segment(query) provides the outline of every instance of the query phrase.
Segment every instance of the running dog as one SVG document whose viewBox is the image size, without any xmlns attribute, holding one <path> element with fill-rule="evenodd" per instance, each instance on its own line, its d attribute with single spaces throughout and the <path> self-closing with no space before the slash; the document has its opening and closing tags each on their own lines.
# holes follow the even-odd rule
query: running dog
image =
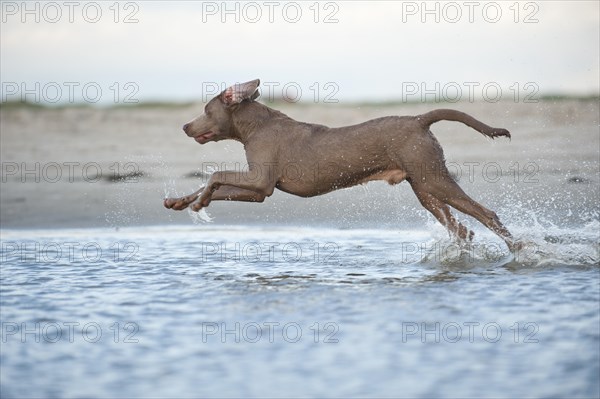
<svg viewBox="0 0 600 399">
<path fill-rule="evenodd" d="M 472 216 L 503 239 L 511 250 L 515 250 L 518 244 L 493 211 L 486 208 L 468 196 L 451 176 L 446 166 L 442 147 L 429 129 L 432 124 L 443 120 L 460 122 L 493 139 L 497 137 L 512 137 L 506 129 L 491 127 L 462 112 L 449 109 L 439 109 L 416 116 L 391 116 L 374 119 L 357 125 L 335 128 L 297 121 L 256 101 L 260 80 L 255 80 L 231 86 L 208 102 L 202 115 L 183 126 L 184 132 L 199 144 L 230 139 L 241 142 L 244 146 L 249 167 L 247 171 L 218 171 L 212 174 L 207 184 L 194 193 L 183 197 L 164 199 L 164 207 L 180 211 L 190 206 L 193 212 L 208 207 L 211 202 L 219 200 L 262 202 L 277 189 L 302 197 L 311 197 L 375 180 L 383 180 L 393 185 L 407 180 L 420 202 L 454 236 L 460 240 L 472 240 L 474 233 L 456 220 L 449 207 Z"/>
</svg>

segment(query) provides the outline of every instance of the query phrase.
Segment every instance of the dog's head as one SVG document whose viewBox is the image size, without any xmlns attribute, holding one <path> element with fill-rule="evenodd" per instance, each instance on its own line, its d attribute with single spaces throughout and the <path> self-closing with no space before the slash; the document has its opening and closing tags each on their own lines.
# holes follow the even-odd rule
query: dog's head
<svg viewBox="0 0 600 399">
<path fill-rule="evenodd" d="M 204 113 L 183 126 L 183 130 L 188 136 L 193 138 L 200 144 L 204 144 L 211 141 L 218 141 L 226 139 L 235 139 L 236 135 L 233 129 L 232 116 L 233 114 L 243 102 L 252 101 L 258 97 L 259 93 L 257 89 L 260 83 L 259 78 L 248 82 L 234 85 L 228 88 L 212 99 L 207 103 L 204 109 Z"/>
</svg>

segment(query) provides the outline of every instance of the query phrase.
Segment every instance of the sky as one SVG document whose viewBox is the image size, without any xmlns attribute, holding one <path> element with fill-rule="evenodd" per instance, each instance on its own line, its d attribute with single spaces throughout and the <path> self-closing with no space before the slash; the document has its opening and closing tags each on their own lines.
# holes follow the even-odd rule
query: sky
<svg viewBox="0 0 600 399">
<path fill-rule="evenodd" d="M 598 95 L 600 71 L 600 10 L 598 1 L 454 1 L 335 1 L 177 2 L 155 1 L 39 2 L 1 1 L 0 51 L 1 100 L 49 103 L 126 103 L 138 101 L 203 101 L 230 84 L 260 78 L 262 82 L 262 95 L 310 102 L 458 100 L 532 98 L 545 94 Z"/>
</svg>

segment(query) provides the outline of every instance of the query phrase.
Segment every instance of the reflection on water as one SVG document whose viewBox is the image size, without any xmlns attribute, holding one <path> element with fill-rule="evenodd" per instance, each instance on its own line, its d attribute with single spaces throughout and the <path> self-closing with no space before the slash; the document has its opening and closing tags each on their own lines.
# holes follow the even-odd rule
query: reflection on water
<svg viewBox="0 0 600 399">
<path fill-rule="evenodd" d="M 305 229 L 207 226 L 134 228 L 118 230 L 2 231 L 1 304 L 2 308 L 1 397 L 52 396 L 138 397 L 261 396 L 443 396 L 448 397 L 599 396 L 599 267 L 597 222 L 573 229 L 522 230 L 519 235 L 529 243 L 521 253 L 511 255 L 499 239 L 482 231 L 475 242 L 463 247 L 427 231 Z"/>
</svg>

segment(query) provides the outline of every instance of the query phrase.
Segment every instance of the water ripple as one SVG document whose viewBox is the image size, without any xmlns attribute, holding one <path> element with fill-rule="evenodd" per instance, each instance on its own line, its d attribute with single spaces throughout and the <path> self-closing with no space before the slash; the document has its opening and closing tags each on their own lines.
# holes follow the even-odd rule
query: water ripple
<svg viewBox="0 0 600 399">
<path fill-rule="evenodd" d="M 2 309 L 1 397 L 45 396 L 127 397 L 131 396 L 184 397 L 211 396 L 389 396 L 391 391 L 406 396 L 598 396 L 599 294 L 598 237 L 593 226 L 549 231 L 522 231 L 520 236 L 533 244 L 520 254 L 510 254 L 499 239 L 482 232 L 474 244 L 462 246 L 424 231 L 400 231 L 225 227 L 202 225 L 111 230 L 43 231 L 2 231 L 1 305 Z M 77 242 L 79 251 L 67 252 L 63 244 Z M 96 251 L 87 254 L 79 250 L 87 244 Z"/>
</svg>

